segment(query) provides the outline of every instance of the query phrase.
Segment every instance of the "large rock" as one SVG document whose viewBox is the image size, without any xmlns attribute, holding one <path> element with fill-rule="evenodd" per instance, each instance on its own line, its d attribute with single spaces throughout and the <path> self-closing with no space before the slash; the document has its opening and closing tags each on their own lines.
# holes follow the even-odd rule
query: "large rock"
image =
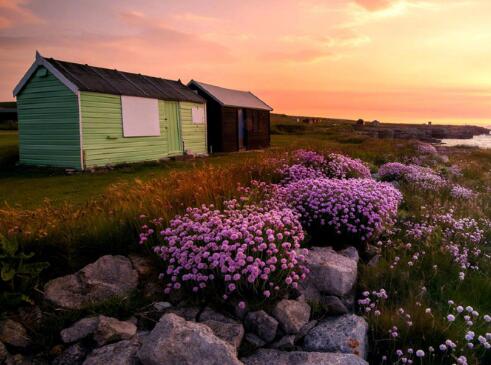
<svg viewBox="0 0 491 365">
<path fill-rule="evenodd" d="M 211 328 L 215 335 L 220 338 L 224 340 L 230 344 L 236 349 L 239 347 L 244 336 L 244 328 L 242 324 L 238 323 L 229 323 L 216 321 L 212 319 L 201 322 Z"/>
<path fill-rule="evenodd" d="M 270 345 L 270 347 L 275 349 L 282 350 L 286 350 L 290 351 L 294 349 L 295 349 L 295 343 L 296 339 L 295 335 L 285 335 L 277 341 Z"/>
<path fill-rule="evenodd" d="M 133 267 L 129 259 L 123 256 L 113 256 L 107 255 L 100 258 L 93 263 L 86 266 L 77 273 L 57 278 L 48 282 L 45 286 L 45 298 L 56 305 L 71 309 L 79 309 L 88 305 L 102 302 L 116 296 L 126 296 L 138 286 L 138 273 Z"/>
<path fill-rule="evenodd" d="M 326 312 L 330 315 L 339 315 L 346 314 L 349 312 L 346 306 L 338 297 L 334 296 L 323 296 L 320 301 L 319 303 Z"/>
<path fill-rule="evenodd" d="M 330 318 L 321 322 L 308 333 L 304 339 L 304 348 L 309 351 L 330 352 L 352 353 L 366 359 L 368 347 L 368 340 L 367 336 L 368 328 L 368 324 L 362 317 L 351 314 Z"/>
<path fill-rule="evenodd" d="M 188 321 L 172 313 L 168 313 L 163 316 L 148 336 L 144 339 L 143 344 L 138 353 L 138 357 L 143 365 L 193 365 L 198 364 L 221 365 L 238 365 L 242 363 L 237 359 L 235 349 L 227 342 L 217 337 L 209 327 L 203 324 Z"/>
<path fill-rule="evenodd" d="M 139 350 L 141 344 L 137 335 L 133 340 L 125 340 L 111 344 L 95 349 L 87 358 L 82 365 L 135 365 L 139 364 L 137 356 L 138 348 Z"/>
<path fill-rule="evenodd" d="M 203 310 L 199 316 L 199 322 L 207 325 L 212 329 L 216 336 L 226 341 L 236 348 L 238 348 L 244 336 L 244 329 L 243 325 L 239 322 L 233 319 L 211 309 L 207 307 Z"/>
<path fill-rule="evenodd" d="M 305 286 L 307 287 L 311 284 L 321 292 L 325 294 L 340 296 L 344 296 L 350 293 L 354 286 L 357 277 L 358 255 L 354 255 L 352 250 L 344 251 L 344 254 L 335 252 L 331 247 L 314 247 L 305 255 L 306 259 L 305 264 L 310 271 Z"/>
<path fill-rule="evenodd" d="M 311 308 L 307 303 L 293 300 L 284 299 L 277 303 L 272 313 L 275 318 L 277 319 L 284 331 L 288 334 L 294 334 L 298 333 L 303 326 L 308 323 L 310 318 Z"/>
<path fill-rule="evenodd" d="M 250 312 L 245 316 L 244 324 L 247 330 L 253 332 L 266 341 L 270 342 L 274 340 L 276 336 L 278 325 L 278 321 L 269 315 L 263 310 L 259 310 L 261 311 Z"/>
<path fill-rule="evenodd" d="M 66 349 L 63 353 L 54 359 L 53 365 L 81 365 L 83 362 L 87 354 L 87 349 L 83 346 L 78 343 L 72 345 Z"/>
<path fill-rule="evenodd" d="M 332 353 L 310 352 L 292 351 L 294 352 L 285 352 L 272 349 L 261 349 L 251 356 L 241 359 L 245 365 L 272 365 L 276 364 L 287 365 L 369 365 L 366 361 L 355 355 L 350 354 Z"/>
<path fill-rule="evenodd" d="M 28 347 L 31 343 L 31 340 L 27 333 L 27 332 L 23 325 L 17 322 L 10 319 L 5 319 L 7 320 L 0 321 L 0 342 L 3 342 L 5 344 L 20 348 Z"/>
<path fill-rule="evenodd" d="M 6 359 L 9 354 L 5 346 L 1 341 L 0 343 L 0 364 Z"/>
<path fill-rule="evenodd" d="M 132 322 L 126 321 L 121 321 L 115 318 L 108 317 L 101 315 L 99 318 L 97 329 L 94 333 L 94 340 L 101 346 L 108 343 L 123 340 L 127 340 L 131 338 L 135 335 L 137 331 L 137 327 Z"/>
<path fill-rule="evenodd" d="M 70 343 L 78 341 L 94 333 L 97 328 L 99 322 L 98 317 L 86 317 L 76 322 L 72 326 L 62 330 L 60 333 L 62 340 L 66 343 Z"/>
</svg>

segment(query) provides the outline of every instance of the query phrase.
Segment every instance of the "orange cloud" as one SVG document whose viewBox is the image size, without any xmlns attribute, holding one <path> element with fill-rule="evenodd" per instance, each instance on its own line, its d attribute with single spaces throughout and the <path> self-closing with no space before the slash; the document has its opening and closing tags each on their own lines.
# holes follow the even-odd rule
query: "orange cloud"
<svg viewBox="0 0 491 365">
<path fill-rule="evenodd" d="M 394 2 L 394 0 L 355 0 L 355 3 L 369 11 L 375 11 L 384 9 L 390 7 Z"/>
<path fill-rule="evenodd" d="M 0 0 L 0 10 L 2 14 L 2 17 L 0 17 L 0 28 L 7 28 L 11 26 L 16 23 L 24 23 L 31 24 L 42 23 L 42 20 L 26 7 L 29 1 L 23 0 Z"/>
</svg>

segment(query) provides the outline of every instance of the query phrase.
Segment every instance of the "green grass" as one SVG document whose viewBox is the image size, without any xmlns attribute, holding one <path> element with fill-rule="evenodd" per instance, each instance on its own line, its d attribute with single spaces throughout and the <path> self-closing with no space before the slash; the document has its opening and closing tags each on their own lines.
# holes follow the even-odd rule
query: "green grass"
<svg viewBox="0 0 491 365">
<path fill-rule="evenodd" d="M 0 131 L 0 207 L 5 206 L 18 207 L 30 209 L 40 206 L 46 201 L 57 206 L 67 202 L 75 204 L 83 204 L 91 199 L 103 194 L 110 185 L 116 183 L 131 182 L 137 179 L 145 181 L 154 178 L 166 178 L 170 172 L 188 170 L 197 166 L 223 166 L 240 161 L 261 153 L 253 151 L 237 153 L 213 155 L 207 158 L 195 160 L 168 161 L 159 163 L 143 163 L 117 167 L 111 170 L 102 170 L 94 172 L 79 172 L 69 175 L 62 169 L 58 169 L 27 167 L 15 167 L 18 158 L 17 133 L 13 131 Z M 272 134 L 272 149 L 288 149 L 294 147 L 329 149 L 336 151 L 348 153 L 356 157 L 377 163 L 383 162 L 394 155 L 394 143 L 377 141 L 354 135 L 351 124 L 346 121 L 327 120 L 318 125 L 305 125 L 294 121 L 289 117 L 274 116 L 272 125 L 274 129 L 280 126 L 291 125 L 293 129 L 306 127 L 300 134 Z"/>
</svg>

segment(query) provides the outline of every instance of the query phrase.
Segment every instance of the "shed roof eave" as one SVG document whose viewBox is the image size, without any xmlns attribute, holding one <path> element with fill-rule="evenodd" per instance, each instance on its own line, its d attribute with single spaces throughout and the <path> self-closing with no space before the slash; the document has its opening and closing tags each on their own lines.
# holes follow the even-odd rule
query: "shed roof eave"
<svg viewBox="0 0 491 365">
<path fill-rule="evenodd" d="M 200 89 L 203 92 L 208 95 L 215 101 L 223 107 L 227 106 L 220 100 L 210 93 L 198 82 L 193 79 L 192 80 L 188 82 L 187 86 L 193 85 Z"/>
<path fill-rule="evenodd" d="M 273 111 L 273 108 L 260 99 L 250 91 L 244 91 L 234 90 L 230 89 L 230 90 L 250 94 L 252 97 L 265 106 L 266 107 L 257 107 L 245 105 L 236 105 L 232 103 L 225 103 L 208 90 L 199 82 L 193 79 L 186 85 L 190 86 L 191 85 L 195 86 L 218 103 L 220 106 L 225 107 L 239 108 L 257 110 L 269 111 Z"/>
<path fill-rule="evenodd" d="M 74 83 L 69 80 L 59 71 L 51 64 L 44 58 L 41 55 L 37 50 L 36 53 L 36 57 L 34 62 L 26 73 L 16 86 L 13 91 L 13 95 L 15 98 L 28 82 L 38 67 L 43 66 L 49 71 L 61 82 L 76 95 L 79 89 Z"/>
</svg>

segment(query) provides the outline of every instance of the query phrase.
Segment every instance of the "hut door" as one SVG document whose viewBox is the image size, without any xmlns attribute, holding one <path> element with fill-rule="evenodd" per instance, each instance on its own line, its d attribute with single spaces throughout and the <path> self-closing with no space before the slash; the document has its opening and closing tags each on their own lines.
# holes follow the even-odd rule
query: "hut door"
<svg viewBox="0 0 491 365">
<path fill-rule="evenodd" d="M 244 138 L 245 140 L 245 118 L 243 109 L 238 109 L 238 119 L 237 117 L 238 123 L 238 148 L 240 149 L 244 149 L 245 147 Z"/>
<path fill-rule="evenodd" d="M 164 101 L 164 117 L 167 127 L 167 132 L 168 150 L 169 154 L 174 155 L 182 153 L 182 147 L 180 125 L 179 120 L 178 103 L 171 101 Z"/>
</svg>

